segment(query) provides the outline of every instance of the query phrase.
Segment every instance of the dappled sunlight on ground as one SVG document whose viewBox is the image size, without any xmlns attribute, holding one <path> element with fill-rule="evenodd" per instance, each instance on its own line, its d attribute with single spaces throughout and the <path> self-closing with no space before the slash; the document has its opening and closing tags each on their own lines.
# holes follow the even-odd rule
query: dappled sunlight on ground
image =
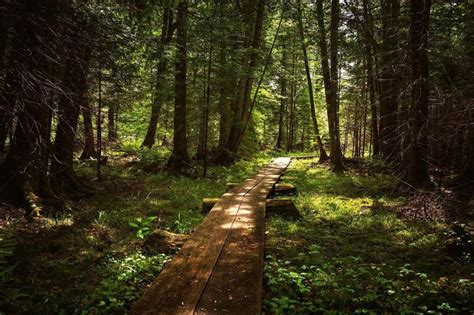
<svg viewBox="0 0 474 315">
<path fill-rule="evenodd" d="M 334 310 L 349 312 L 396 312 L 403 310 L 411 312 L 474 310 L 471 298 L 474 293 L 474 283 L 472 279 L 473 265 L 456 261 L 447 256 L 444 245 L 447 227 L 444 223 L 404 219 L 397 214 L 396 208 L 404 204 L 405 199 L 391 189 L 396 181 L 385 174 L 372 177 L 360 176 L 352 172 L 339 176 L 333 174 L 323 165 L 314 165 L 312 161 L 299 160 L 293 163 L 284 176 L 298 188 L 298 194 L 292 198 L 304 217 L 300 221 L 291 221 L 276 217 L 268 221 L 266 248 L 267 261 L 265 269 L 266 292 L 265 309 L 270 313 L 281 313 L 304 314 Z"/>
</svg>

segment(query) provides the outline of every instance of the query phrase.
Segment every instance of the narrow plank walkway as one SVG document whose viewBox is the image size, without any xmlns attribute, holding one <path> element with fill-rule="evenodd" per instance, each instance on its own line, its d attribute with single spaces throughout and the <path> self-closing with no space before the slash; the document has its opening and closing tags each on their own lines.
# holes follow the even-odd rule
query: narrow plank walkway
<svg viewBox="0 0 474 315">
<path fill-rule="evenodd" d="M 256 175 L 224 194 L 182 248 L 165 267 L 158 277 L 131 309 L 131 314 L 259 314 L 261 310 L 265 213 L 265 202 L 273 187 L 290 163 L 290 158 L 276 158 Z"/>
</svg>

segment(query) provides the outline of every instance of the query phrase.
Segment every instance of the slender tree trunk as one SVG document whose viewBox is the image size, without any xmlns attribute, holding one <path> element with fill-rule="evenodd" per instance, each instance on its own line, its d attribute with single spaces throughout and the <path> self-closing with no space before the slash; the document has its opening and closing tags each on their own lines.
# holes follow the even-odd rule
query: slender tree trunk
<svg viewBox="0 0 474 315">
<path fill-rule="evenodd" d="M 374 74 L 374 68 L 373 63 L 374 59 L 373 54 L 373 43 L 372 24 L 371 11 L 368 0 L 363 0 L 363 17 L 364 21 L 363 25 L 365 57 L 366 61 L 366 73 L 368 94 L 371 114 L 371 138 L 374 157 L 379 156 L 379 142 L 378 121 L 376 97 L 376 90 Z"/>
<path fill-rule="evenodd" d="M 170 170 L 179 172 L 190 160 L 188 151 L 187 140 L 186 99 L 187 55 L 187 25 L 188 5 L 187 0 L 180 0 L 178 7 L 177 22 L 177 37 L 176 41 L 177 45 L 175 72 L 175 94 L 174 123 L 173 150 L 168 162 L 168 167 Z"/>
<path fill-rule="evenodd" d="M 320 156 L 319 162 L 321 163 L 327 160 L 328 158 L 327 154 L 324 148 L 320 134 L 318 121 L 317 120 L 316 108 L 314 100 L 314 93 L 307 51 L 305 40 L 304 29 L 302 19 L 302 13 L 300 4 L 300 0 L 298 3 L 298 19 L 297 23 L 301 40 L 301 46 L 303 53 L 303 57 L 305 66 L 305 70 L 308 87 L 308 91 L 310 104 L 310 108 L 313 127 L 316 139 L 316 143 L 319 150 Z"/>
<path fill-rule="evenodd" d="M 428 143 L 428 132 L 427 128 L 429 96 L 428 71 L 428 33 L 431 4 L 431 0 L 410 0 L 410 47 L 412 67 L 412 100 L 410 112 L 409 129 L 411 132 L 411 142 L 408 156 L 408 160 L 405 165 L 406 173 L 405 181 L 414 188 L 431 188 L 433 185 L 429 176 L 427 159 Z"/>
<path fill-rule="evenodd" d="M 324 22 L 324 13 L 322 0 L 318 0 L 316 6 L 318 23 L 320 36 L 319 41 L 322 68 L 323 72 L 323 78 L 325 89 L 327 108 L 331 152 L 330 156 L 334 172 L 339 173 L 344 171 L 344 167 L 342 161 L 342 156 L 338 120 L 338 106 L 337 102 L 338 80 L 338 65 L 337 56 L 338 46 L 337 42 L 339 19 L 339 1 L 333 0 L 331 6 L 331 29 L 330 33 L 331 47 L 331 67 L 329 67 L 329 62 L 326 38 L 326 32 Z"/>
<path fill-rule="evenodd" d="M 167 59 L 165 49 L 170 42 L 174 31 L 173 20 L 173 14 L 169 3 L 164 7 L 163 18 L 163 25 L 157 53 L 158 64 L 156 72 L 155 86 L 152 103 L 150 119 L 146 135 L 142 144 L 142 147 L 146 147 L 151 148 L 155 143 L 156 137 L 157 125 L 162 105 L 162 97 L 163 81 L 167 66 Z"/>
<path fill-rule="evenodd" d="M 230 92 L 229 85 L 229 81 L 233 82 L 236 81 L 232 78 L 229 78 L 232 74 L 229 73 L 226 68 L 227 64 L 226 51 L 224 42 L 221 43 L 219 50 L 219 77 L 223 80 L 220 82 L 219 93 L 219 119 L 220 117 L 219 126 L 219 131 L 218 150 L 224 150 L 229 136 L 231 119 L 231 109 L 229 105 L 229 96 Z"/>
<path fill-rule="evenodd" d="M 108 109 L 108 141 L 109 143 L 113 143 L 117 141 L 116 124 L 115 120 L 116 104 L 109 104 Z"/>
<path fill-rule="evenodd" d="M 92 120 L 92 112 L 87 93 L 86 95 L 85 93 L 83 102 L 82 111 L 84 127 L 84 138 L 85 136 L 84 144 L 84 148 L 82 153 L 79 159 L 88 159 L 92 157 L 96 157 L 96 153 L 94 141 L 93 127 Z M 88 90 L 88 87 L 85 88 Z"/>
<path fill-rule="evenodd" d="M 275 146 L 275 149 L 279 150 L 282 148 L 284 139 L 284 123 L 285 113 L 287 105 L 287 77 L 286 79 L 287 61 L 288 56 L 287 47 L 285 42 L 286 38 L 282 38 L 283 43 L 281 48 L 282 50 L 281 68 L 280 81 L 280 104 L 278 126 L 278 131 L 277 138 Z"/>
</svg>

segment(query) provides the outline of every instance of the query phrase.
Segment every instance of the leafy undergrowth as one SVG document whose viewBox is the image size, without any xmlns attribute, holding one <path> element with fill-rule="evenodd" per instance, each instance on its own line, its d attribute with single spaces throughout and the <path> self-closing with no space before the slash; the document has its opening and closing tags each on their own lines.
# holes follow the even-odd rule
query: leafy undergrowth
<svg viewBox="0 0 474 315">
<path fill-rule="evenodd" d="M 339 176 L 332 174 L 324 164 L 315 166 L 314 161 L 300 160 L 292 162 L 284 178 L 298 187 L 299 195 L 292 197 L 303 218 L 297 221 L 290 221 L 276 216 L 267 222 L 266 259 L 264 274 L 266 289 L 264 305 L 265 314 L 356 313 L 472 313 L 474 309 L 474 283 L 472 279 L 474 271 L 470 256 L 458 261 L 448 257 L 444 244 L 449 234 L 447 224 L 439 222 L 408 219 L 396 214 L 395 210 L 406 202 L 403 197 L 392 193 L 395 180 L 387 175 L 362 176 L 352 172 Z"/>
<path fill-rule="evenodd" d="M 207 178 L 193 178 L 172 176 L 166 173 L 143 171 L 147 165 L 165 162 L 168 152 L 157 152 L 141 149 L 137 152 L 129 148 L 128 152 L 109 152 L 109 162 L 103 168 L 103 180 L 99 183 L 94 182 L 95 167 L 93 162 L 78 162 L 76 167 L 80 176 L 87 182 L 97 187 L 97 192 L 94 196 L 70 203 L 72 211 L 37 218 L 27 223 L 20 213 L 21 209 L 16 209 L 17 215 L 2 217 L 0 233 L 0 313 L 47 314 L 122 314 L 156 276 L 170 257 L 168 253 L 151 254 L 143 250 L 143 238 L 153 230 L 158 228 L 180 233 L 190 233 L 202 220 L 201 205 L 203 197 L 219 197 L 225 190 L 226 182 L 239 182 L 251 175 L 270 159 L 267 155 L 261 155 L 248 160 L 243 160 L 228 168 L 220 167 L 209 167 Z"/>
</svg>

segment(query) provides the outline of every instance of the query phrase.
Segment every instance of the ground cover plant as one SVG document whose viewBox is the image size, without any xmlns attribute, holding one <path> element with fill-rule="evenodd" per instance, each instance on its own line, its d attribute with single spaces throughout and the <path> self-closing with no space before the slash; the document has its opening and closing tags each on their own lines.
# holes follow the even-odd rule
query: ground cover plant
<svg viewBox="0 0 474 315">
<path fill-rule="evenodd" d="M 353 169 L 342 176 L 336 176 L 329 171 L 327 166 L 315 164 L 311 161 L 294 161 L 285 176 L 300 189 L 298 195 L 292 197 L 304 218 L 294 221 L 279 217 L 272 218 L 267 225 L 267 234 L 265 276 L 266 290 L 265 309 L 268 314 L 308 314 L 333 312 L 356 313 L 368 313 L 399 312 L 408 314 L 423 313 L 471 313 L 474 309 L 472 298 L 474 290 L 472 259 L 467 252 L 464 256 L 452 258 L 446 248 L 446 240 L 450 237 L 451 229 L 449 223 L 424 219 L 408 219 L 398 214 L 396 209 L 407 202 L 406 196 L 396 192 L 396 179 L 388 175 L 363 176 Z"/>
<path fill-rule="evenodd" d="M 152 230 L 161 229 L 176 233 L 189 234 L 202 220 L 201 204 L 204 197 L 217 197 L 226 191 L 226 182 L 239 182 L 251 175 L 271 158 L 263 154 L 250 160 L 243 160 L 230 167 L 211 167 L 207 178 L 191 178 L 184 176 L 170 176 L 165 173 L 151 174 L 144 171 L 151 161 L 147 158 L 143 162 L 139 162 L 143 150 L 132 155 L 117 151 L 114 158 L 104 167 L 100 193 L 74 204 L 72 210 L 33 219 L 29 224 L 21 214 L 15 213 L 4 221 L 2 227 L 0 259 L 1 277 L 0 309 L 8 313 L 35 313 L 40 314 L 63 313 L 123 313 L 145 288 L 159 273 L 164 265 L 172 256 L 173 252 L 151 253 L 143 248 L 144 239 Z M 87 178 L 94 173 L 88 162 L 77 166 L 78 172 Z M 130 159 L 138 162 L 129 164 Z"/>
</svg>

